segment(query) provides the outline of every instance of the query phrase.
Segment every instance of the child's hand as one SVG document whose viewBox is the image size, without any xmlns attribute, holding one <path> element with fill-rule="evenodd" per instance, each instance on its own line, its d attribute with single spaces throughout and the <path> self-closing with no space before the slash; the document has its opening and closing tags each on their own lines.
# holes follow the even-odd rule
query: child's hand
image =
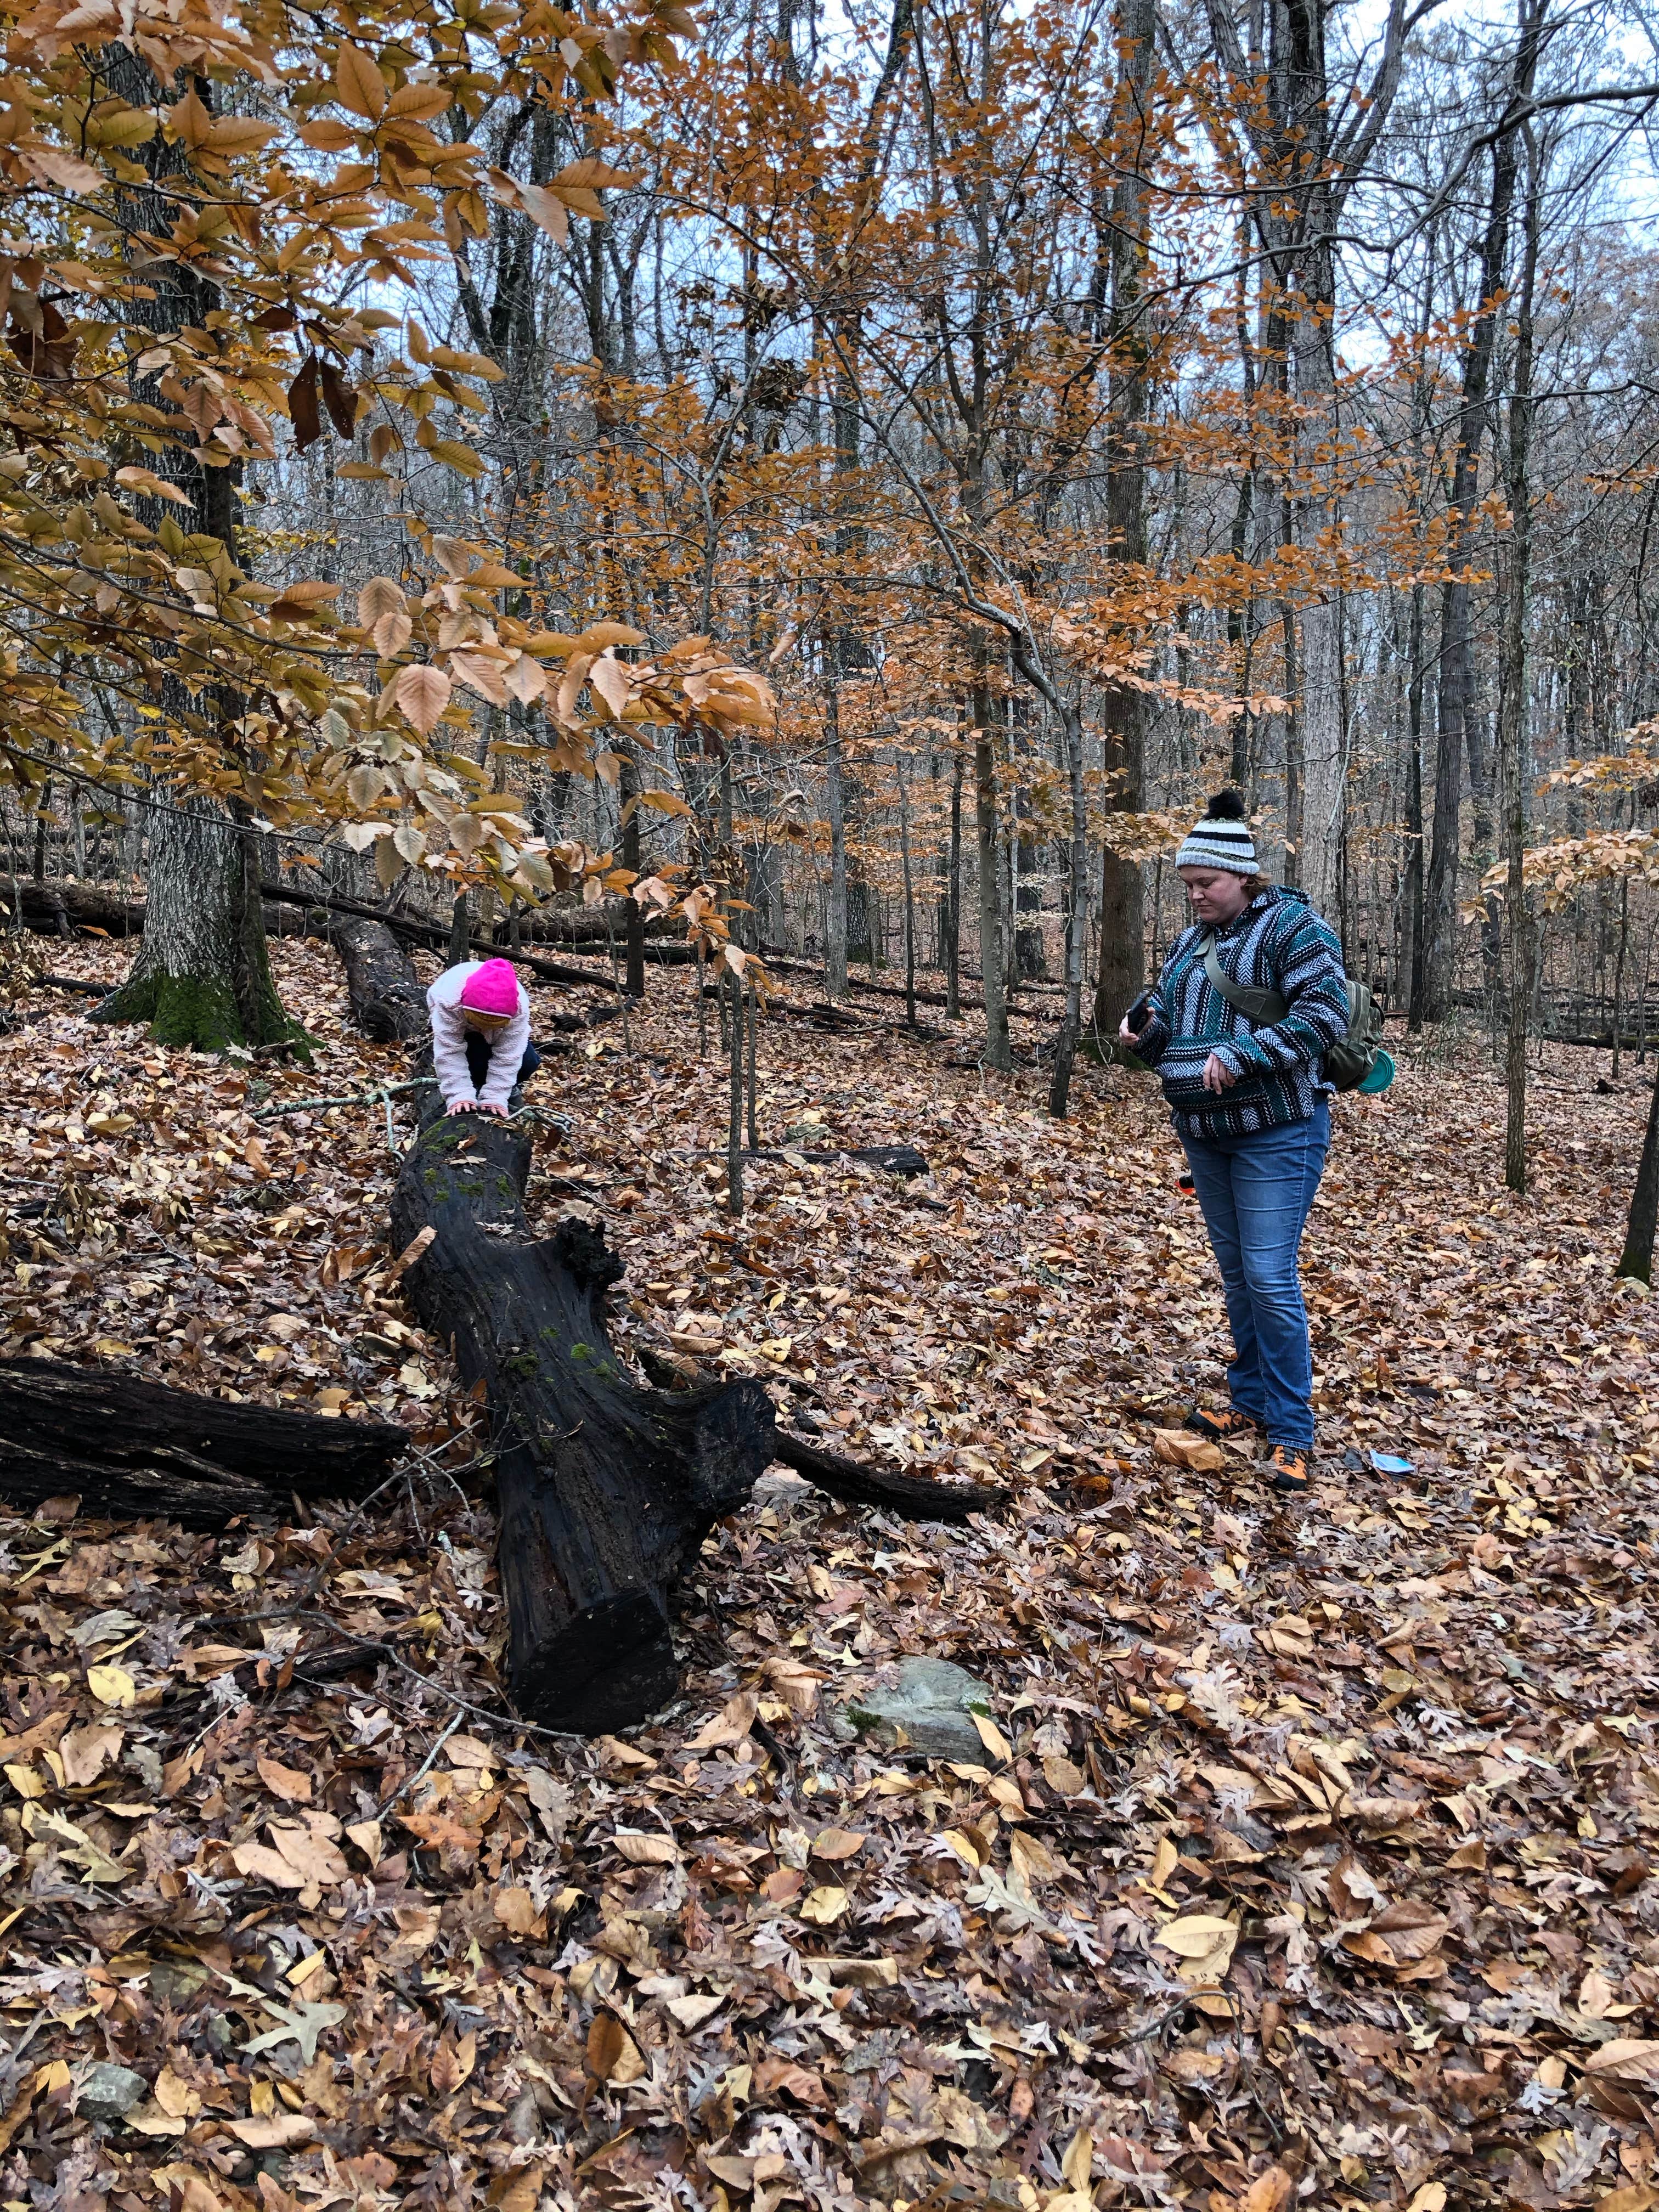
<svg viewBox="0 0 1659 2212">
<path fill-rule="evenodd" d="M 462 1097 L 450 1103 L 446 1109 L 447 1116 L 477 1110 L 481 1103 L 475 1098 Z"/>
</svg>

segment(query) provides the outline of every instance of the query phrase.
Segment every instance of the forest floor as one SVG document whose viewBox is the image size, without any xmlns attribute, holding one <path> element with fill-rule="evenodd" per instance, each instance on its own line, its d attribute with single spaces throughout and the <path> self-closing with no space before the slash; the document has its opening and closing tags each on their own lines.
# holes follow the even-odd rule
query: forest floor
<svg viewBox="0 0 1659 2212">
<path fill-rule="evenodd" d="M 875 1461 L 1011 1485 L 1006 1515 L 946 1529 L 839 1508 L 780 1474 L 708 1543 L 684 1603 L 684 1700 L 624 1741 L 557 1739 L 519 1727 L 501 1701 L 491 1513 L 470 1468 L 482 1416 L 386 1279 L 392 1157 L 379 1103 L 253 1119 L 259 1107 L 358 1092 L 403 1066 L 350 1034 L 333 957 L 290 942 L 276 953 L 286 1000 L 320 1040 L 311 1072 L 165 1053 L 62 1000 L 0 1043 L 9 1148 L 1 1351 L 106 1363 L 195 1389 L 403 1420 L 418 1441 L 406 1480 L 368 1509 L 203 1536 L 46 1514 L 0 1522 L 6 1903 L 0 1909 L 0 2204 L 18 2208 L 754 2206 L 1234 2206 L 1659 2205 L 1659 1784 L 1651 1589 L 1659 1401 L 1652 1304 L 1611 1281 L 1646 1103 L 1638 1074 L 1601 1096 L 1602 1054 L 1549 1054 L 1533 1092 L 1534 1194 L 1502 1191 L 1502 1094 L 1474 1042 L 1407 1048 L 1385 1098 L 1346 1101 L 1306 1247 L 1322 1425 L 1316 1494 L 1287 1504 L 1234 1451 L 1215 1469 L 1166 1463 L 1157 1435 L 1219 1385 L 1224 1324 L 1206 1248 L 1152 1086 L 1122 1072 L 1081 1071 L 1075 1119 L 1049 1122 L 1035 1070 L 996 1091 L 939 1044 L 769 1021 L 762 1042 L 762 1141 L 918 1144 L 930 1178 L 761 1162 L 740 1224 L 723 1209 L 724 1070 L 699 1050 L 687 975 L 653 973 L 651 1011 L 581 1035 L 540 1074 L 533 1209 L 597 1208 L 627 1263 L 615 1332 L 764 1376 Z M 954 1658 L 990 1686 L 981 1755 L 946 1763 L 843 1739 L 832 1717 L 907 1655 Z M 307 1655 L 354 1638 L 374 1646 L 355 1674 L 307 1680 Z M 111 948 L 52 949 L 54 968 L 108 975 Z"/>
</svg>

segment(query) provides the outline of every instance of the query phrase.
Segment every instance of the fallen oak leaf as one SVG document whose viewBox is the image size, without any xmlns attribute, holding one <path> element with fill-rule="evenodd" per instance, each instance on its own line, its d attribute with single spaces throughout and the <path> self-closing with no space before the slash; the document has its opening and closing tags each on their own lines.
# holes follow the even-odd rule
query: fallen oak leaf
<svg viewBox="0 0 1659 2212">
<path fill-rule="evenodd" d="M 245 2054 L 254 2055 L 276 2048 L 289 2039 L 299 2045 L 304 2063 L 308 2065 L 315 2059 L 319 2037 L 348 2016 L 348 2007 L 334 2002 L 314 2004 L 301 2002 L 293 2008 L 265 1998 L 263 2009 L 282 2024 L 252 2039 L 240 2047 Z"/>
</svg>

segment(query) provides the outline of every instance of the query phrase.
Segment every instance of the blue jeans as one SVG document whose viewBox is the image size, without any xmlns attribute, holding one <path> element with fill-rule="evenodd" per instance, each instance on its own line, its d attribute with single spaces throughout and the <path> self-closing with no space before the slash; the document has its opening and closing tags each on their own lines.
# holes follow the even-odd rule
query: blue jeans
<svg viewBox="0 0 1659 2212">
<path fill-rule="evenodd" d="M 1297 1270 L 1298 1243 L 1322 1172 L 1329 1137 L 1329 1109 L 1322 1100 L 1311 1117 L 1285 1127 L 1207 1140 L 1183 1138 L 1196 1194 L 1220 1269 L 1236 1355 L 1228 1374 L 1231 1403 L 1263 1425 L 1271 1442 L 1305 1451 L 1314 1443 L 1311 1357 L 1307 1319 Z"/>
</svg>

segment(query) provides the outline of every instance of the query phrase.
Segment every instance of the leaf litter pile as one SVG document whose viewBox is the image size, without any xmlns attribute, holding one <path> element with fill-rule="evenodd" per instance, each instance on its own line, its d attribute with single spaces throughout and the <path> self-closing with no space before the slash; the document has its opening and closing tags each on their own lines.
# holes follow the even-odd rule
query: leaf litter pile
<svg viewBox="0 0 1659 2212">
<path fill-rule="evenodd" d="M 994 1096 L 921 1041 L 767 1024 L 748 1210 L 723 1206 L 723 1070 L 674 979 L 653 978 L 652 1010 L 575 1037 L 538 1079 L 535 1212 L 595 1211 L 629 1264 L 612 1323 L 617 1344 L 767 1378 L 788 1419 L 882 1465 L 1007 1484 L 1008 1511 L 952 1529 L 842 1509 L 779 1473 L 709 1541 L 679 1616 L 684 1701 L 623 1741 L 538 1735 L 505 1709 L 481 1411 L 402 1305 L 384 1235 L 393 1161 L 382 1102 L 270 1113 L 399 1079 L 403 1060 L 351 1036 L 331 957 L 283 945 L 282 985 L 319 1042 L 311 1071 L 169 1054 L 58 1006 L 0 1042 L 9 1105 L 3 1352 L 107 1363 L 198 1390 L 404 1422 L 415 1447 L 395 1485 L 367 1505 L 209 1534 L 88 1522 L 69 1501 L 0 1523 L 4 1598 L 0 2205 L 131 2208 L 848 2206 L 1325 2205 L 1659 2205 L 1659 1785 L 1649 1588 L 1659 1405 L 1649 1304 L 1608 1280 L 1645 1099 L 1595 1095 L 1589 1056 L 1563 1054 L 1538 1079 L 1534 1198 L 1497 1193 L 1503 1100 L 1482 1060 L 1410 1056 L 1387 1099 L 1346 1102 L 1307 1246 L 1322 1430 L 1317 1495 L 1287 1504 L 1257 1480 L 1252 1455 L 1178 1434 L 1182 1407 L 1218 1389 L 1225 1330 L 1207 1249 L 1156 1096 L 1125 1073 L 1091 1073 L 1075 1121 L 1055 1127 L 1020 1086 Z M 946 1757 L 867 1718 L 915 1662 L 953 1661 L 978 1682 Z M 812 1151 L 907 1140 L 933 1169 L 913 1184 Z"/>
</svg>

